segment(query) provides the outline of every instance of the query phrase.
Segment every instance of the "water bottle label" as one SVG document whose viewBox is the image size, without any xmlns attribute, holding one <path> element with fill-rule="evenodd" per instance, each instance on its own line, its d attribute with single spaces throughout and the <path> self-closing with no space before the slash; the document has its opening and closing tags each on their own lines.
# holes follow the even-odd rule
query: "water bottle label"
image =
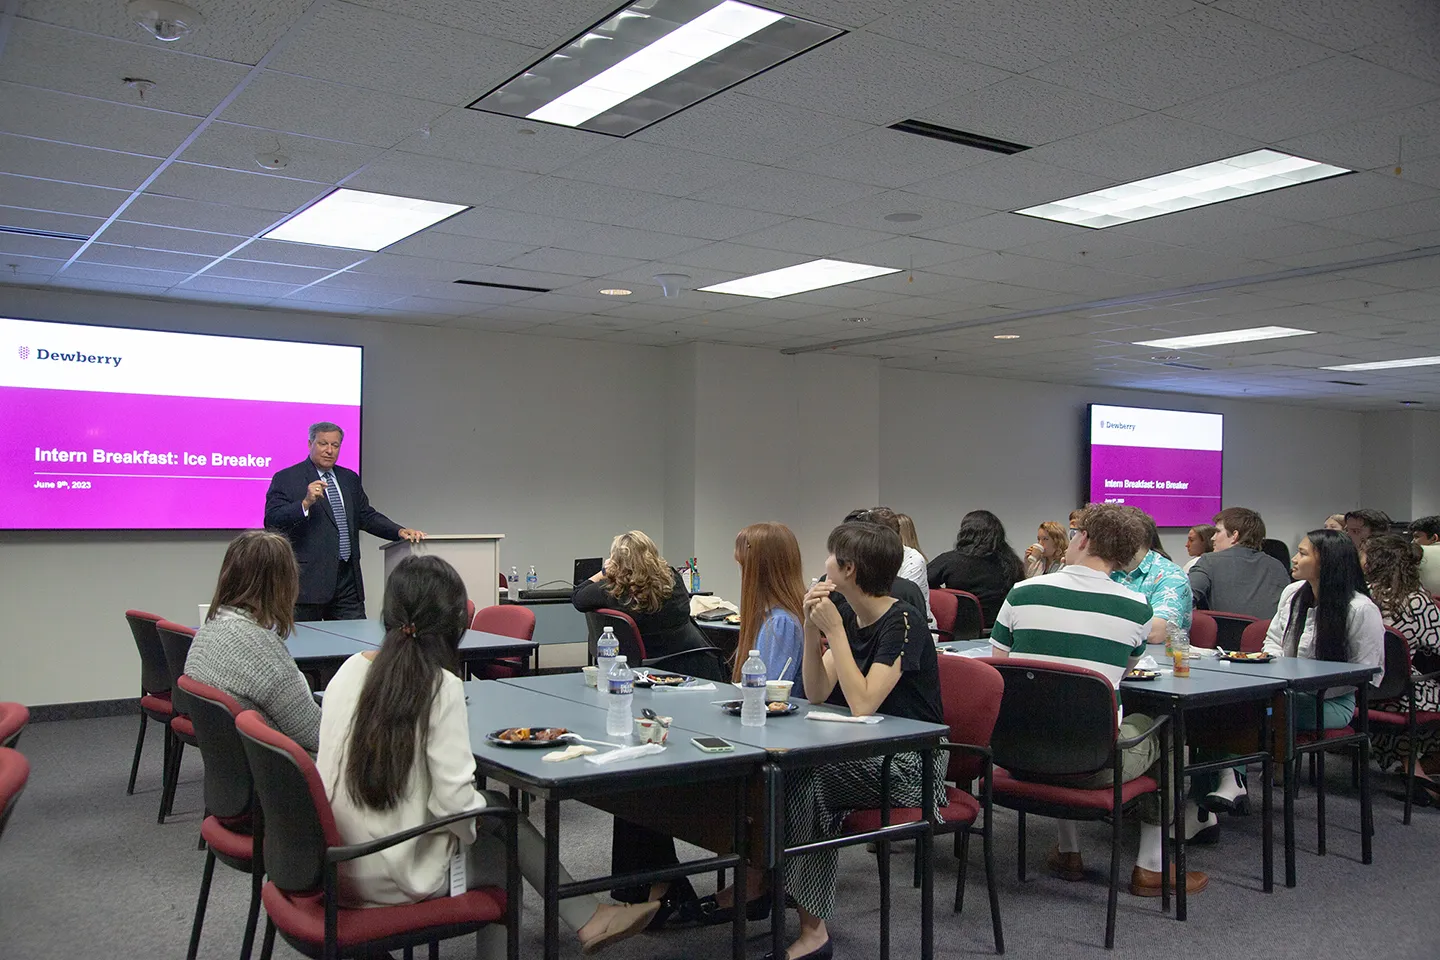
<svg viewBox="0 0 1440 960">
<path fill-rule="evenodd" d="M 764 688 L 767 682 L 767 678 L 765 674 L 747 674 L 742 675 L 742 685 L 745 687 L 755 687 Z"/>
<path fill-rule="evenodd" d="M 607 681 L 608 692 L 613 695 L 633 695 L 633 680 L 628 678 L 624 679 L 612 678 Z"/>
</svg>

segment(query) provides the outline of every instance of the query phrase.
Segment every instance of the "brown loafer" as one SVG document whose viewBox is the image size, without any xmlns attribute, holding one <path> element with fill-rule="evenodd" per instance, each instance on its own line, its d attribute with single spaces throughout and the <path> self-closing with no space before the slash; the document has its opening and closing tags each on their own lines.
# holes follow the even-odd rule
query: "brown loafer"
<svg viewBox="0 0 1440 960">
<path fill-rule="evenodd" d="M 1066 853 L 1059 852 L 1058 846 L 1052 849 L 1047 860 L 1048 866 L 1053 875 L 1065 881 L 1076 882 L 1084 879 L 1084 868 L 1081 855 L 1078 851 Z"/>
<path fill-rule="evenodd" d="M 1143 869 L 1137 865 L 1132 871 L 1131 894 L 1141 897 L 1161 897 L 1161 872 Z M 1208 885 L 1208 875 L 1198 871 L 1191 871 L 1186 874 L 1186 894 L 1194 894 L 1203 891 Z M 1175 865 L 1170 866 L 1172 893 L 1176 889 L 1175 878 Z"/>
</svg>

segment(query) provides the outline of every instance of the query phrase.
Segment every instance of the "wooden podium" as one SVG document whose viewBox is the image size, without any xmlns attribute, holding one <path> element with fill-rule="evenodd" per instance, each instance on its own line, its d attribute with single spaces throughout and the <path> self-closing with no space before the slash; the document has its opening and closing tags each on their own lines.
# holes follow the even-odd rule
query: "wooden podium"
<svg viewBox="0 0 1440 960">
<path fill-rule="evenodd" d="M 433 534 L 418 542 L 397 541 L 382 545 L 386 580 L 397 564 L 410 555 L 436 555 L 448 561 L 459 573 L 466 587 L 468 597 L 479 607 L 496 605 L 499 601 L 499 543 L 504 534 Z"/>
</svg>

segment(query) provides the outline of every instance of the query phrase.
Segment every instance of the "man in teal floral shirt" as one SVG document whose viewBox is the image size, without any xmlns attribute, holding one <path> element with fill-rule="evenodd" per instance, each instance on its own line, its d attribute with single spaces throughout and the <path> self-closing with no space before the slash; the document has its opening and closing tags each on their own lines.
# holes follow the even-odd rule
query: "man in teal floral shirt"
<svg viewBox="0 0 1440 960">
<path fill-rule="evenodd" d="M 1151 622 L 1147 641 L 1152 644 L 1165 644 L 1168 623 L 1175 624 L 1188 633 L 1191 627 L 1193 611 L 1193 596 L 1188 577 L 1182 568 L 1151 547 L 1147 545 L 1140 550 L 1128 566 L 1110 573 L 1111 579 L 1144 596 L 1150 604 L 1155 615 Z M 1158 533 L 1152 518 L 1136 509 L 1152 533 L 1149 544 L 1158 544 Z"/>
</svg>

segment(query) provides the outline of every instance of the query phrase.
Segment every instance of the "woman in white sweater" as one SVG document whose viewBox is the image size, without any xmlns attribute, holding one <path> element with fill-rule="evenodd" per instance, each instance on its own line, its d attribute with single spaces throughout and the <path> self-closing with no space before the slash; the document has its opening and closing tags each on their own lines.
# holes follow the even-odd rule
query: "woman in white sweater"
<svg viewBox="0 0 1440 960">
<path fill-rule="evenodd" d="M 476 767 L 469 739 L 464 688 L 455 672 L 457 647 L 466 627 L 464 586 L 454 568 L 436 556 L 417 556 L 401 561 L 386 583 L 383 617 L 387 632 L 381 649 L 349 658 L 328 687 L 322 712 L 318 764 L 340 833 L 347 843 L 359 843 L 423 824 L 432 819 L 485 806 L 485 796 L 474 787 Z M 477 837 L 476 822 L 467 820 L 341 866 L 341 898 L 353 905 L 410 903 L 447 895 L 451 885 L 450 859 L 462 845 L 467 851 L 465 880 L 469 888 L 503 884 L 504 842 L 488 823 Z M 655 902 L 619 907 L 583 895 L 560 901 L 561 919 L 576 929 L 584 954 L 643 930 L 660 905 Z M 519 824 L 519 862 L 526 880 L 537 887 L 543 878 L 543 838 L 523 817 Z M 487 948 L 496 957 L 503 952 L 503 930 L 495 928 Z"/>
<path fill-rule="evenodd" d="M 1282 591 L 1275 614 L 1266 633 L 1263 650 L 1274 655 L 1383 666 L 1384 628 L 1381 612 L 1370 596 L 1357 550 L 1344 532 L 1323 529 L 1311 531 L 1300 543 L 1292 560 L 1293 582 Z M 1326 691 L 1322 721 L 1324 730 L 1349 725 L 1355 710 L 1355 694 L 1349 687 Z M 1295 699 L 1297 729 L 1316 730 L 1315 696 L 1301 693 Z M 1383 675 L 1377 672 L 1370 682 L 1378 687 Z"/>
</svg>

